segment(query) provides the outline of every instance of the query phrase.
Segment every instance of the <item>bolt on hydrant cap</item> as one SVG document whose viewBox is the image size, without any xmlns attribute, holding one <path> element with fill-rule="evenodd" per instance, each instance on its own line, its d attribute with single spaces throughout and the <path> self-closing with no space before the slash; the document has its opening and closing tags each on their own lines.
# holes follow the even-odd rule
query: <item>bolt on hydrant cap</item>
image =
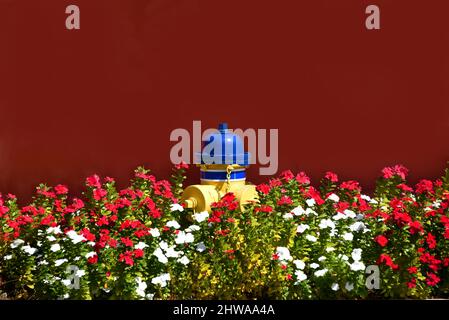
<svg viewBox="0 0 449 320">
<path fill-rule="evenodd" d="M 224 131 L 228 130 L 228 124 L 226 123 L 220 123 L 218 127 L 219 132 L 220 131 Z"/>
</svg>

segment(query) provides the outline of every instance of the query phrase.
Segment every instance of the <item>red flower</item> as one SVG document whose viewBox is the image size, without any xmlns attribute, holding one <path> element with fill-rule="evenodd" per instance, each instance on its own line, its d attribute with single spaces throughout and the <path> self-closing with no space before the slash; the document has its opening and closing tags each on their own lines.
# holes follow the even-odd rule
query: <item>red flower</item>
<svg viewBox="0 0 449 320">
<path fill-rule="evenodd" d="M 261 184 L 256 187 L 257 191 L 258 191 L 266 195 L 267 194 L 270 192 L 271 188 L 266 184 Z"/>
<path fill-rule="evenodd" d="M 277 254 L 273 254 L 272 257 L 273 260 L 278 260 L 279 259 L 279 255 Z"/>
<path fill-rule="evenodd" d="M 346 181 L 340 184 L 340 188 L 349 190 L 350 191 L 360 191 L 360 187 L 358 182 L 350 180 L 351 181 Z"/>
<path fill-rule="evenodd" d="M 132 266 L 134 265 L 133 254 L 131 251 L 126 251 L 126 252 L 119 255 L 119 261 L 121 262 L 125 262 L 125 264 Z"/>
<path fill-rule="evenodd" d="M 255 212 L 258 212 L 269 213 L 273 211 L 273 208 L 271 206 L 262 204 L 261 206 L 260 204 L 260 207 L 255 208 Z"/>
<path fill-rule="evenodd" d="M 433 286 L 437 285 L 440 281 L 441 280 L 438 276 L 433 273 L 428 273 L 427 276 L 426 282 L 429 286 Z"/>
<path fill-rule="evenodd" d="M 286 276 L 286 280 L 292 280 L 292 275 L 291 274 L 287 274 Z"/>
<path fill-rule="evenodd" d="M 133 247 L 134 243 L 133 245 L 132 239 L 131 241 L 128 237 L 122 237 L 121 240 L 124 245 L 128 247 Z"/>
<path fill-rule="evenodd" d="M 96 264 L 98 261 L 98 255 L 95 254 L 94 256 L 88 258 L 88 263 L 91 264 Z"/>
<path fill-rule="evenodd" d="M 404 166 L 402 165 L 395 165 L 393 169 L 396 175 L 397 175 L 402 178 L 401 179 L 405 180 L 407 175 L 408 175 L 409 170 Z"/>
<path fill-rule="evenodd" d="M 395 187 L 399 189 L 400 189 L 405 192 L 413 192 L 413 189 L 405 184 L 403 183 L 400 184 Z"/>
<path fill-rule="evenodd" d="M 388 241 L 388 240 L 385 236 L 381 235 L 377 235 L 379 236 L 375 237 L 375 241 L 382 247 L 385 247 L 387 245 Z"/>
<path fill-rule="evenodd" d="M 411 289 L 416 287 L 416 279 L 414 278 L 412 278 L 410 282 L 407 283 L 407 287 Z"/>
<path fill-rule="evenodd" d="M 415 234 L 416 232 L 420 232 L 424 229 L 419 221 L 412 221 L 414 222 L 409 222 L 410 232 L 411 234 Z"/>
<path fill-rule="evenodd" d="M 95 241 L 96 238 L 95 235 L 90 232 L 89 229 L 85 228 L 82 231 L 81 229 L 81 233 L 87 241 Z"/>
<path fill-rule="evenodd" d="M 389 167 L 386 167 L 382 169 L 383 178 L 388 179 L 392 178 L 393 177 L 395 172 L 394 172 L 393 168 Z"/>
<path fill-rule="evenodd" d="M 410 274 L 416 274 L 418 270 L 417 267 L 413 266 L 411 267 L 410 267 L 407 269 Z"/>
<path fill-rule="evenodd" d="M 381 254 L 380 257 L 380 263 L 384 263 L 383 262 L 392 269 L 394 270 L 399 268 L 399 266 L 393 262 L 393 261 L 389 255 L 385 254 Z"/>
<path fill-rule="evenodd" d="M 60 184 L 54 187 L 56 194 L 60 195 L 67 194 L 68 192 L 68 188 L 65 186 Z"/>
<path fill-rule="evenodd" d="M 288 182 L 289 181 L 293 179 L 294 178 L 294 174 L 289 170 L 285 170 L 287 171 L 283 171 L 280 175 L 281 179 L 283 179 Z"/>
<path fill-rule="evenodd" d="M 337 174 L 336 174 L 332 172 L 328 171 L 325 175 L 325 179 L 329 180 L 333 183 L 334 183 L 338 182 L 338 178 Z"/>
<path fill-rule="evenodd" d="M 181 163 L 175 165 L 175 167 L 177 170 L 184 169 L 188 169 L 189 167 L 190 166 L 183 161 L 179 162 Z"/>
<path fill-rule="evenodd" d="M 433 191 L 433 185 L 432 181 L 423 179 L 416 185 L 416 192 L 419 194 L 426 193 L 424 192 L 429 192 L 429 193 Z"/>
<path fill-rule="evenodd" d="M 436 241 L 435 237 L 429 232 L 427 235 L 426 240 L 427 243 L 430 249 L 431 249 L 435 248 L 437 244 Z"/>
<path fill-rule="evenodd" d="M 272 188 L 282 186 L 282 183 L 280 179 L 274 178 L 276 179 L 271 179 L 269 182 L 269 186 Z"/>
<path fill-rule="evenodd" d="M 118 241 L 116 239 L 112 238 L 110 238 L 108 242 L 109 246 L 113 248 L 116 248 L 118 244 Z"/>
<path fill-rule="evenodd" d="M 306 185 L 310 184 L 310 178 L 303 172 L 297 173 L 296 180 L 299 184 Z"/>
<path fill-rule="evenodd" d="M 86 183 L 89 187 L 96 188 L 100 188 L 101 186 L 100 180 L 99 176 L 95 174 L 91 176 L 86 179 Z"/>
<path fill-rule="evenodd" d="M 280 205 L 291 205 L 293 203 L 290 197 L 286 196 L 282 196 L 280 200 L 278 200 L 277 204 Z"/>
<path fill-rule="evenodd" d="M 94 189 L 93 193 L 94 199 L 98 201 L 102 199 L 103 197 L 107 195 L 107 191 L 101 188 L 96 188 L 98 189 Z"/>
<path fill-rule="evenodd" d="M 136 258 L 140 258 L 144 256 L 144 251 L 141 249 L 135 249 L 133 252 L 134 257 Z"/>
</svg>

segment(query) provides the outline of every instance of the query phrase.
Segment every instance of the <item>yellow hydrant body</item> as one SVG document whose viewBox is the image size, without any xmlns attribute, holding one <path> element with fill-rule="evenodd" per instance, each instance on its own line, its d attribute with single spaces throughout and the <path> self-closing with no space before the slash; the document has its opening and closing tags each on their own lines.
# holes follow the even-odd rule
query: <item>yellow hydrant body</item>
<svg viewBox="0 0 449 320">
<path fill-rule="evenodd" d="M 257 200 L 257 194 L 255 186 L 246 182 L 246 169 L 249 164 L 249 154 L 243 151 L 243 141 L 238 135 L 234 134 L 227 128 L 227 124 L 220 124 L 217 134 L 213 134 L 207 139 L 202 153 L 198 155 L 197 162 L 200 168 L 201 176 L 201 184 L 188 186 L 184 191 L 181 200 L 187 208 L 191 208 L 196 212 L 211 211 L 211 204 L 220 200 L 226 193 L 230 192 L 234 194 L 240 205 L 241 210 L 244 210 L 244 205 Z M 215 148 L 210 148 L 211 144 L 215 144 Z M 207 153 L 206 149 L 211 150 L 211 153 Z"/>
</svg>

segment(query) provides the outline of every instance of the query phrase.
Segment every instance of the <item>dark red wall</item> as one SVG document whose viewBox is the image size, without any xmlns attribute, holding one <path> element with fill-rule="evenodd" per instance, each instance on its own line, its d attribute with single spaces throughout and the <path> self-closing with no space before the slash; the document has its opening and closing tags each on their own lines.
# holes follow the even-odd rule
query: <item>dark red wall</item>
<svg viewBox="0 0 449 320">
<path fill-rule="evenodd" d="M 372 0 L 368 1 L 352 0 L 269 1 L 255 0 L 214 1 L 210 0 L 0 0 L 0 192 L 13 192 L 27 199 L 38 182 L 65 183 L 79 191 L 85 176 L 95 172 L 116 177 L 123 184 L 137 165 L 144 164 L 163 177 L 169 173 L 169 135 L 172 129 L 180 127 L 190 128 L 193 120 L 202 120 L 205 127 L 210 127 L 227 120 L 232 128 L 280 128 L 280 169 L 288 168 L 305 170 L 316 180 L 329 168 L 339 173 L 344 178 L 359 179 L 368 188 L 383 166 L 402 162 L 412 170 L 412 179 L 438 177 L 449 158 L 449 42 L 448 1 Z M 365 9 L 368 4 L 380 5 L 382 31 L 365 30 Z M 76 3 L 81 9 L 81 31 L 65 30 L 65 6 Z M 251 170 L 252 180 L 259 181 L 256 170 Z"/>
</svg>

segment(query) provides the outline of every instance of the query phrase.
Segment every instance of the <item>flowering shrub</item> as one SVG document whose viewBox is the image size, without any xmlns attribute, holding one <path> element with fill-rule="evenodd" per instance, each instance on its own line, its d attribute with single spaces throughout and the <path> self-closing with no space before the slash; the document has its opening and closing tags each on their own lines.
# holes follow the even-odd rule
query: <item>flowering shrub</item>
<svg viewBox="0 0 449 320">
<path fill-rule="evenodd" d="M 257 298 L 290 299 L 396 298 L 405 297 L 423 298 L 447 296 L 449 283 L 449 171 L 438 181 L 421 180 L 414 188 L 406 184 L 408 170 L 401 165 L 384 168 L 372 196 L 364 195 L 357 181 L 340 181 L 336 173 L 328 172 L 318 186 L 313 186 L 305 173 L 293 174 L 290 170 L 257 186 L 259 199 L 242 212 L 234 195 L 230 192 L 211 206 L 213 211 L 196 213 L 184 209 L 179 203 L 187 164 L 175 166 L 171 181 L 158 180 L 144 168 L 138 168 L 128 189 L 117 190 L 113 178 L 94 176 L 86 178 L 86 188 L 81 199 L 69 197 L 68 187 L 61 185 L 51 187 L 40 185 L 31 203 L 20 208 L 14 195 L 0 196 L 0 291 L 15 299 L 252 299 Z"/>
</svg>

